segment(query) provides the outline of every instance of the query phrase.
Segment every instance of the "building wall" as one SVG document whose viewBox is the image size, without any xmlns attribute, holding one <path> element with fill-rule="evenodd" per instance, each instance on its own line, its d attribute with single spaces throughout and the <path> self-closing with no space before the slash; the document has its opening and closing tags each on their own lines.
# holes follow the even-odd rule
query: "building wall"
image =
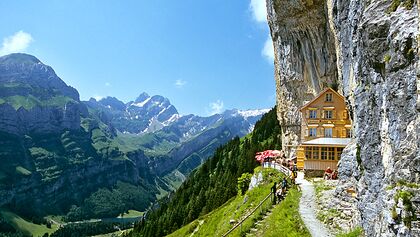
<svg viewBox="0 0 420 237">
<path fill-rule="evenodd" d="M 313 139 L 325 136 L 325 128 L 332 128 L 332 137 L 339 138 L 343 138 L 347 137 L 349 132 L 351 128 L 351 124 L 343 97 L 329 89 L 330 90 L 325 91 L 324 93 L 301 110 L 302 118 L 301 128 L 302 133 L 301 136 L 303 141 L 307 141 Z M 316 137 L 309 136 L 309 132 L 310 128 L 316 128 Z M 331 119 L 325 118 L 326 111 L 331 111 L 332 117 Z M 330 102 L 326 101 L 326 94 L 332 94 L 332 101 Z M 316 118 L 310 118 L 310 111 L 316 111 Z"/>
</svg>

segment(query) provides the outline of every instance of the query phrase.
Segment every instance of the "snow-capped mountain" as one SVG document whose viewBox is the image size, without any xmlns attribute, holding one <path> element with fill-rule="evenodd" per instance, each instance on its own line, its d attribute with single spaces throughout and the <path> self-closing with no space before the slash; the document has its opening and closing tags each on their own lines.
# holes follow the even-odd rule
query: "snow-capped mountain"
<svg viewBox="0 0 420 237">
<path fill-rule="evenodd" d="M 159 95 L 150 96 L 146 93 L 142 93 L 136 100 L 125 103 L 114 97 L 107 97 L 98 101 L 91 99 L 84 104 L 100 113 L 105 113 L 107 118 L 114 128 L 123 133 L 128 133 L 139 134 L 153 132 L 159 130 L 164 127 L 167 126 L 175 121 L 180 117 L 175 107 L 170 103 L 169 99 Z"/>
<path fill-rule="evenodd" d="M 220 125 L 226 120 L 234 118 L 241 120 L 241 130 L 248 132 L 252 131 L 255 122 L 265 113 L 269 111 L 268 109 L 252 110 L 236 110 L 238 109 L 227 110 L 221 114 L 216 114 L 208 117 L 204 117 L 193 115 L 180 116 L 174 105 L 170 103 L 169 99 L 159 95 L 150 96 L 144 92 L 138 96 L 136 100 L 125 103 L 114 97 L 107 97 L 98 101 L 91 99 L 84 103 L 89 107 L 95 110 L 111 124 L 116 129 L 122 133 L 143 134 L 157 131 L 164 128 L 173 132 L 184 139 L 187 139 L 209 128 Z"/>
</svg>

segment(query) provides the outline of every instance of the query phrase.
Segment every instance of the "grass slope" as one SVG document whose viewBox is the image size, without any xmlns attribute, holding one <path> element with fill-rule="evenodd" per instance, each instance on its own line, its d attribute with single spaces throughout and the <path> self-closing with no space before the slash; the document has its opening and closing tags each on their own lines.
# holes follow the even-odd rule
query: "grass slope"
<svg viewBox="0 0 420 237">
<path fill-rule="evenodd" d="M 278 205 L 273 208 L 272 213 L 265 221 L 265 223 L 257 232 L 256 236 L 277 237 L 281 236 L 288 237 L 302 237 L 311 236 L 309 232 L 306 228 L 298 212 L 299 208 L 299 202 L 301 193 L 294 189 L 290 189 L 286 198 Z"/>
<path fill-rule="evenodd" d="M 238 195 L 233 198 L 217 209 L 208 214 L 203 216 L 169 235 L 169 237 L 188 236 L 192 235 L 197 236 L 221 236 L 234 226 L 230 224 L 230 220 L 239 220 L 245 216 L 248 212 L 254 208 L 270 193 L 270 189 L 274 181 L 280 182 L 278 181 L 282 179 L 283 174 L 273 169 L 262 169 L 259 167 L 255 169 L 255 173 L 263 172 L 264 181 L 259 186 L 249 191 L 244 196 Z M 242 236 L 253 227 L 256 221 L 261 218 L 265 210 L 269 209 L 272 201 L 268 200 L 262 205 L 262 214 L 259 209 L 249 218 L 242 224 L 242 233 L 239 227 L 228 236 Z M 297 191 L 297 195 L 289 196 L 286 200 L 295 198 L 299 198 Z M 293 226 L 286 225 L 285 228 L 292 229 Z M 289 208 L 294 208 L 297 210 L 293 205 Z"/>
<path fill-rule="evenodd" d="M 32 223 L 9 211 L 5 210 L 0 210 L 0 213 L 3 218 L 11 225 L 16 229 L 19 230 L 26 235 L 35 237 L 44 235 L 46 233 L 50 234 L 57 230 L 58 226 L 54 224 L 52 224 L 51 228 L 48 228 L 44 225 L 39 225 Z"/>
</svg>

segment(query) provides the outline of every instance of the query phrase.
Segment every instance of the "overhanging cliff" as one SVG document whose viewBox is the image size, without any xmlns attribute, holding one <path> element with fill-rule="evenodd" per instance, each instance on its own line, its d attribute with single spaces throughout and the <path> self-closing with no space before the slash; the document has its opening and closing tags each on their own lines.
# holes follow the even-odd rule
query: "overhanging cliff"
<svg viewBox="0 0 420 237">
<path fill-rule="evenodd" d="M 304 102 L 313 98 L 316 93 L 325 86 L 336 86 L 345 97 L 352 117 L 355 143 L 352 150 L 347 148 L 346 160 L 341 162 L 340 172 L 345 170 L 346 175 L 341 177 L 343 182 L 353 182 L 357 192 L 357 204 L 366 236 L 415 236 L 420 234 L 419 223 L 416 219 L 420 214 L 420 161 L 419 142 L 420 124 L 418 96 L 419 92 L 418 45 L 419 34 L 418 7 L 416 1 L 348 0 L 314 1 L 267 0 L 268 18 L 275 51 L 275 76 L 277 84 L 277 94 L 278 116 L 284 131 L 283 138 L 286 145 L 297 144 L 300 139 L 300 131 L 296 125 L 300 123 L 300 115 L 298 109 Z M 289 154 L 293 156 L 293 148 Z"/>
<path fill-rule="evenodd" d="M 299 110 L 306 102 L 312 99 L 326 86 L 335 87 L 337 83 L 336 55 L 333 35 L 329 29 L 328 16 L 326 12 L 326 2 L 319 0 L 306 2 L 294 1 L 268 1 L 267 5 L 268 9 L 268 20 L 274 45 L 275 55 L 275 75 L 277 88 L 278 116 L 282 126 L 282 135 L 283 149 L 291 156 L 295 156 L 295 148 L 300 140 L 300 126 L 301 118 Z"/>
</svg>

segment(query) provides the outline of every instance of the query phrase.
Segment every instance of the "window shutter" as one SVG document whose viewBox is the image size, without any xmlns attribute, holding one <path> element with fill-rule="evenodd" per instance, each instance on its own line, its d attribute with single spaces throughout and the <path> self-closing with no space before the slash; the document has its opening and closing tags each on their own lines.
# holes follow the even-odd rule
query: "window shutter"
<svg viewBox="0 0 420 237">
<path fill-rule="evenodd" d="M 325 117 L 325 111 L 323 110 L 321 110 L 321 118 L 324 119 Z"/>
<path fill-rule="evenodd" d="M 346 119 L 347 119 L 347 110 L 344 110 L 343 113 L 343 118 Z"/>
</svg>

